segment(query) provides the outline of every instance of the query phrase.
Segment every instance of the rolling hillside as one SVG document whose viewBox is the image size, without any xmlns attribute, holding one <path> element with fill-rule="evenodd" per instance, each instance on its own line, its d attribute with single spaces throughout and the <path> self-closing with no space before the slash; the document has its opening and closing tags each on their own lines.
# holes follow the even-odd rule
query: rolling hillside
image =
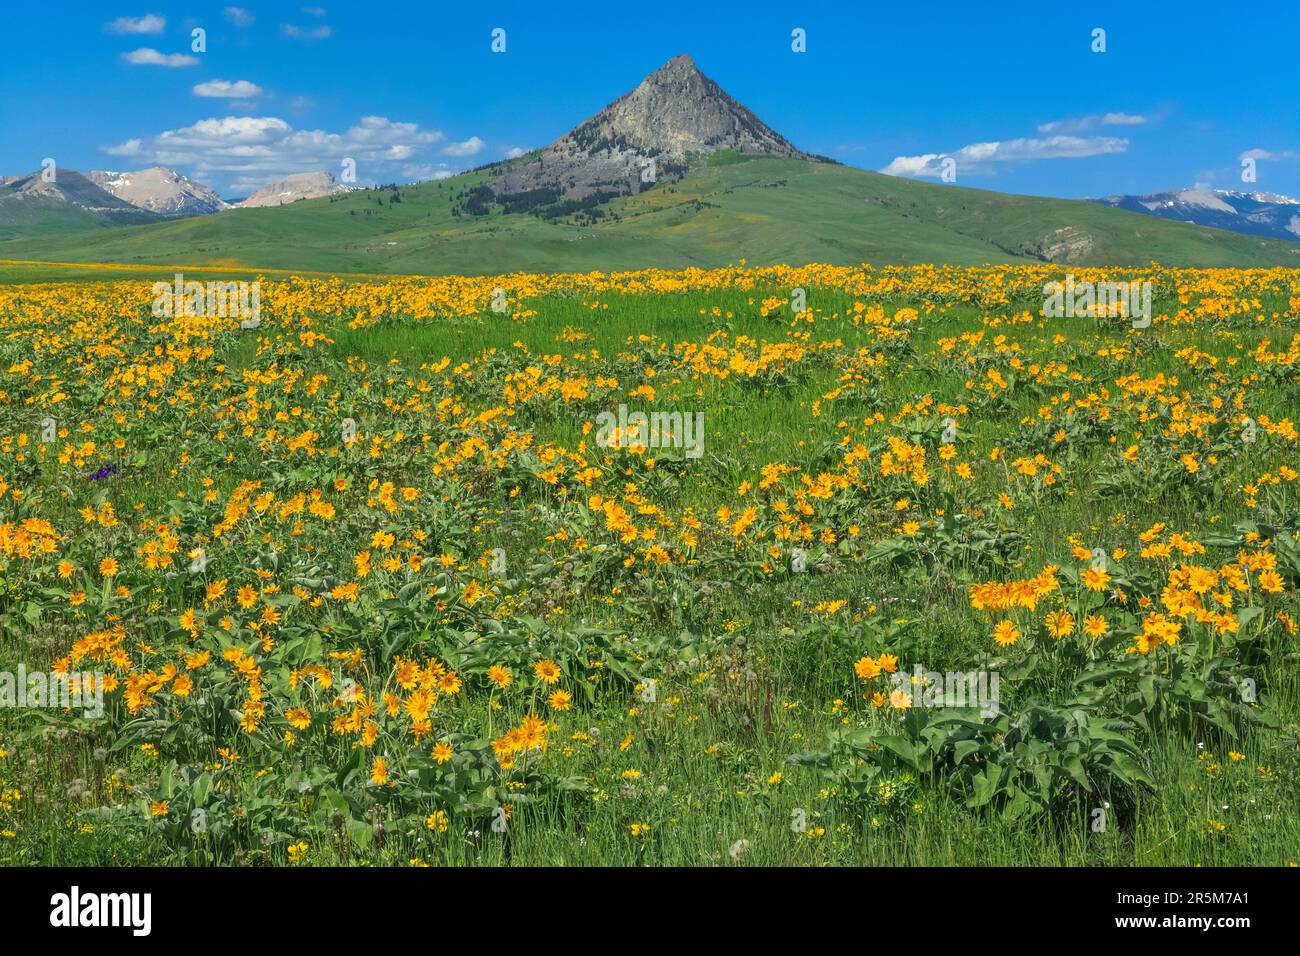
<svg viewBox="0 0 1300 956">
<path fill-rule="evenodd" d="M 578 226 L 572 217 L 553 220 L 493 207 L 485 215 L 457 214 L 468 191 L 492 181 L 492 170 L 482 170 L 446 180 L 389 190 L 367 190 L 274 208 L 230 210 L 210 216 L 61 237 L 0 241 L 0 258 L 60 261 L 208 265 L 383 273 L 478 274 L 513 271 L 573 271 L 724 265 L 743 257 L 754 263 L 905 264 L 927 262 L 966 264 L 1047 261 L 1076 264 L 1199 266 L 1300 266 L 1300 245 L 1167 221 L 1087 202 L 1035 198 L 916 182 L 832 164 L 792 159 L 715 154 L 680 180 L 606 202 L 601 219 Z"/>
</svg>

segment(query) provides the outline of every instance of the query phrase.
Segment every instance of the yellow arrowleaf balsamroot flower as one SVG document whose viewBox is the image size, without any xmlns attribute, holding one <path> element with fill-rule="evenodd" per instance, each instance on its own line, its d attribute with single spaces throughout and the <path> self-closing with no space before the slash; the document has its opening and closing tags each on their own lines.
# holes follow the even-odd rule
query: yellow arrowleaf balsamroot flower
<svg viewBox="0 0 1300 956">
<path fill-rule="evenodd" d="M 558 682 L 561 676 L 561 671 L 558 665 L 552 660 L 548 659 L 544 659 L 536 663 L 534 667 L 534 673 L 538 680 L 546 684 L 554 685 Z"/>
<path fill-rule="evenodd" d="M 998 645 L 1003 647 L 1007 647 L 1015 644 L 1021 636 L 1021 632 L 1011 620 L 1004 619 L 995 626 L 993 636 Z"/>
</svg>

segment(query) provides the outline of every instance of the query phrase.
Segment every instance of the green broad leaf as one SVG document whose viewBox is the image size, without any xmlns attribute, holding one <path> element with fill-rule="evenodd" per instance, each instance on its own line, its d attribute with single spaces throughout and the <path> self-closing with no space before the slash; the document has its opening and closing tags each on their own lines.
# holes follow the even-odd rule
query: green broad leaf
<svg viewBox="0 0 1300 956">
<path fill-rule="evenodd" d="M 177 765 L 175 761 L 169 761 L 162 769 L 160 774 L 159 789 L 161 795 L 163 799 L 170 799 L 174 796 L 176 788 L 176 783 Z"/>
<path fill-rule="evenodd" d="M 966 805 L 971 808 L 977 808 L 987 805 L 998 793 L 1000 784 L 1005 773 L 1005 768 L 997 764 L 989 764 L 984 771 L 978 773 L 972 778 L 973 790 L 971 797 L 967 800 Z"/>
<path fill-rule="evenodd" d="M 345 788 L 350 778 L 362 769 L 363 755 L 361 748 L 357 748 L 346 762 L 340 767 L 335 779 L 337 787 L 341 790 Z"/>
<path fill-rule="evenodd" d="M 351 814 L 350 806 L 344 795 L 337 790 L 330 788 L 324 788 L 320 794 L 321 801 L 329 810 L 336 810 L 345 815 Z"/>
<path fill-rule="evenodd" d="M 1153 675 L 1145 675 L 1138 681 L 1138 688 L 1146 708 L 1150 710 L 1154 708 L 1156 703 L 1156 694 L 1155 681 Z"/>
<path fill-rule="evenodd" d="M 1026 792 L 1018 787 L 1009 787 L 1007 791 L 1009 799 L 1002 809 L 1002 817 L 1010 821 L 1018 819 L 1026 815 L 1033 809 L 1033 805 L 1030 801 Z"/>
<path fill-rule="evenodd" d="M 864 557 L 865 561 L 870 562 L 892 558 L 907 552 L 910 546 L 904 538 L 891 538 L 879 542 L 870 549 Z"/>
<path fill-rule="evenodd" d="M 1086 791 L 1093 789 L 1078 754 L 1069 754 L 1061 761 L 1061 766 L 1080 788 Z"/>
<path fill-rule="evenodd" d="M 970 755 L 979 751 L 981 746 L 980 741 L 970 740 L 962 740 L 955 743 L 953 747 L 953 762 L 955 766 L 960 764 Z"/>
<path fill-rule="evenodd" d="M 345 825 L 346 831 L 350 839 L 360 847 L 365 848 L 369 846 L 373 838 L 373 830 L 371 825 L 355 818 L 349 818 Z"/>
<path fill-rule="evenodd" d="M 1237 739 L 1238 733 L 1223 706 L 1220 702 L 1214 701 L 1209 704 L 1202 716 L 1210 723 L 1231 739 Z"/>
<path fill-rule="evenodd" d="M 41 605 L 34 601 L 28 601 L 23 604 L 22 617 L 31 625 L 36 626 L 39 622 L 41 618 Z"/>
<path fill-rule="evenodd" d="M 911 741 L 895 735 L 884 735 L 876 738 L 875 742 L 882 748 L 892 753 L 909 766 L 917 770 L 921 769 L 918 765 L 917 753 Z"/>
<path fill-rule="evenodd" d="M 211 773 L 205 772 L 199 775 L 195 780 L 191 788 L 192 794 L 192 802 L 195 807 L 201 807 L 205 806 L 207 799 L 211 792 L 213 782 Z"/>
<path fill-rule="evenodd" d="M 1112 753 L 1110 757 L 1110 765 L 1113 773 L 1121 780 L 1130 785 L 1138 783 L 1154 789 L 1154 782 L 1136 759 L 1126 753 Z"/>
<path fill-rule="evenodd" d="M 1258 617 L 1263 613 L 1263 608 L 1258 606 L 1252 606 L 1239 609 L 1237 613 L 1237 619 L 1240 626 L 1244 628 L 1246 624 Z"/>
<path fill-rule="evenodd" d="M 1088 669 L 1074 681 L 1073 686 L 1077 688 L 1089 684 L 1108 682 L 1120 677 L 1129 677 L 1132 673 L 1132 667 L 1125 665 L 1111 665 Z"/>
</svg>

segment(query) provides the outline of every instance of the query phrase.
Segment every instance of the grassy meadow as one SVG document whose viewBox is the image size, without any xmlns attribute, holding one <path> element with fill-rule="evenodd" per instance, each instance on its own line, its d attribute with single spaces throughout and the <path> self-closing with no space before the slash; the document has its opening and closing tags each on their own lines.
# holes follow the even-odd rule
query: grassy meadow
<svg viewBox="0 0 1300 956">
<path fill-rule="evenodd" d="M 1076 282 L 1151 281 L 1154 317 L 1042 315 L 1049 266 L 862 268 L 740 266 L 709 270 L 388 278 L 262 275 L 260 324 L 243 328 L 238 317 L 156 313 L 150 274 L 11 267 L 0 290 L 0 670 L 85 675 L 104 692 L 102 717 L 74 708 L 0 706 L 0 863 L 243 865 L 1286 865 L 1300 860 L 1300 433 L 1300 271 L 1076 269 Z M 645 432 L 602 434 L 600 415 L 619 409 L 704 416 L 696 449 Z M 997 674 L 998 698 L 976 708 L 933 693 L 951 672 Z"/>
</svg>

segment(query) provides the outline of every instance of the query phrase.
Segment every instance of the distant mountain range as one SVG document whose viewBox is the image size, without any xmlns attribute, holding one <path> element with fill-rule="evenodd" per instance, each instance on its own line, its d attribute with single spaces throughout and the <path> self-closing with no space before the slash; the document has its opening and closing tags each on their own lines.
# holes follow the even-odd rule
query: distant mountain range
<svg viewBox="0 0 1300 956">
<path fill-rule="evenodd" d="M 1244 192 L 1197 187 L 1145 195 L 1116 195 L 1094 200 L 1105 205 L 1173 220 L 1249 234 L 1295 241 L 1300 240 L 1300 200 L 1272 193 Z"/>
<path fill-rule="evenodd" d="M 130 172 L 92 171 L 84 175 L 72 169 L 56 168 L 47 173 L 0 177 L 0 238 L 55 235 L 86 229 L 156 223 L 169 219 L 208 215 L 232 209 L 274 206 L 348 191 L 351 187 L 338 183 L 327 170 L 294 174 L 262 188 L 240 202 L 227 202 L 209 187 L 168 168 L 157 166 Z"/>
<path fill-rule="evenodd" d="M 161 217 L 113 195 L 76 171 L 56 168 L 47 173 L 38 172 L 27 176 L 7 177 L 0 187 L 0 238 L 19 236 L 71 233 L 101 227 L 143 224 L 161 221 Z"/>
<path fill-rule="evenodd" d="M 213 192 L 165 168 L 102 175 L 103 189 L 75 173 L 59 170 L 59 197 L 48 202 L 76 210 L 97 227 L 144 222 L 143 228 L 33 230 L 31 217 L 9 227 L 15 214 L 39 211 L 25 195 L 39 192 L 29 177 L 0 187 L 0 259 L 238 266 L 316 271 L 486 274 L 513 271 L 575 271 L 724 266 L 733 262 L 861 264 L 1051 262 L 1083 265 L 1300 266 L 1300 244 L 1271 234 L 1224 231 L 1218 225 L 1264 227 L 1266 207 L 1278 207 L 1276 222 L 1286 231 L 1284 197 L 1252 197 L 1253 207 L 1218 194 L 1186 201 L 1170 216 L 1154 197 L 1115 197 L 1101 202 L 1019 196 L 890 176 L 841 165 L 798 149 L 704 75 L 689 56 L 677 56 L 647 76 L 636 87 L 544 148 L 446 179 L 413 185 L 351 190 L 326 172 L 298 174 L 262 188 L 233 208 L 219 208 Z M 1222 214 L 1213 224 L 1194 218 L 1192 209 Z"/>
<path fill-rule="evenodd" d="M 209 187 L 191 180 L 176 171 L 159 166 L 132 172 L 91 171 L 86 178 L 110 194 L 139 208 L 164 216 L 204 215 L 221 211 L 231 206 Z"/>
</svg>

